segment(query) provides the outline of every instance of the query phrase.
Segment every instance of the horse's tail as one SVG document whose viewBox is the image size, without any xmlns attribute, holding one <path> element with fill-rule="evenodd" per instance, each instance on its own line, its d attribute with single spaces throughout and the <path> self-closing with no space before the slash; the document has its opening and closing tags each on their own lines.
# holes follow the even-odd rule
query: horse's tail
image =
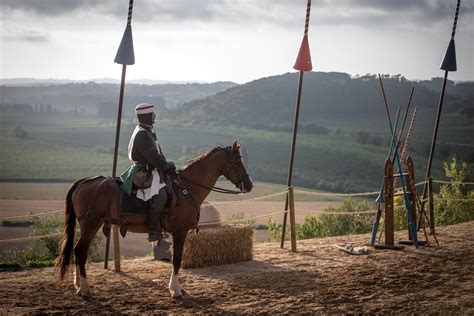
<svg viewBox="0 0 474 316">
<path fill-rule="evenodd" d="M 72 195 L 78 185 L 83 179 L 74 182 L 67 193 L 65 205 L 65 217 L 64 232 L 61 241 L 60 251 L 55 263 L 56 267 L 59 267 L 59 277 L 62 281 L 70 265 L 73 248 L 75 231 L 76 223 L 76 216 L 73 205 L 72 200 Z"/>
</svg>

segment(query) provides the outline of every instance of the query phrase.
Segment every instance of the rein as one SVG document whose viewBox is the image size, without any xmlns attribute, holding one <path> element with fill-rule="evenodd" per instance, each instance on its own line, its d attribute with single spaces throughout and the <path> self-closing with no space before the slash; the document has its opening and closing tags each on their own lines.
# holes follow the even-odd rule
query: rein
<svg viewBox="0 0 474 316">
<path fill-rule="evenodd" d="M 197 182 L 181 173 L 178 173 L 179 177 L 184 179 L 192 183 L 193 184 L 205 189 L 219 193 L 228 194 L 239 194 L 243 193 L 243 192 L 235 190 L 232 190 L 215 186 L 211 187 L 209 187 Z"/>
<path fill-rule="evenodd" d="M 197 182 L 189 177 L 185 175 L 181 172 L 177 172 L 178 176 L 183 178 L 193 184 L 211 191 L 219 193 L 228 194 L 238 194 L 245 193 L 241 190 L 239 191 L 235 190 L 232 190 L 215 186 L 211 187 L 202 184 Z M 232 156 L 232 148 L 230 147 L 223 148 L 226 152 L 228 163 L 226 170 L 230 171 L 232 169 L 235 173 L 234 164 L 235 164 L 234 160 Z M 244 181 L 242 177 L 238 185 L 242 185 L 243 181 Z M 245 176 L 249 177 L 248 176 L 248 175 L 245 171 Z M 223 173 L 224 176 L 228 178 L 228 176 Z"/>
</svg>

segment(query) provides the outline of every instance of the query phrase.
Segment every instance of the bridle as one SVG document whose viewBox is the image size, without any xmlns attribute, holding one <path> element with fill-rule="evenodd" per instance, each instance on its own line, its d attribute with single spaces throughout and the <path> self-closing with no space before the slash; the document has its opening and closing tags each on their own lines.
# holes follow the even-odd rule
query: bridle
<svg viewBox="0 0 474 316">
<path fill-rule="evenodd" d="M 237 160 L 234 159 L 232 147 L 228 146 L 222 150 L 226 150 L 227 162 L 226 166 L 221 172 L 230 182 L 230 178 L 232 171 L 238 180 L 236 185 L 240 190 L 240 191 L 223 188 L 215 186 L 209 187 L 197 182 L 190 178 L 186 176 L 181 172 L 178 172 L 179 177 L 185 179 L 193 184 L 206 189 L 216 192 L 226 194 L 238 194 L 245 193 L 244 185 L 244 181 L 250 177 L 244 168 L 244 173 L 240 174 L 239 170 L 237 168 L 237 163 L 242 160 L 240 155 Z"/>
</svg>

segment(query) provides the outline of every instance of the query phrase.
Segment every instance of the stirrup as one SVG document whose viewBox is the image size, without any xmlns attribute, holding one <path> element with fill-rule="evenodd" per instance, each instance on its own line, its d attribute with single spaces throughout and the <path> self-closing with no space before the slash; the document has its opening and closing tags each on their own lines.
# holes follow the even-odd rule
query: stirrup
<svg viewBox="0 0 474 316">
<path fill-rule="evenodd" d="M 156 230 L 150 230 L 148 234 L 148 241 L 151 242 L 159 241 L 163 239 L 164 237 L 163 235 L 160 231 Z"/>
</svg>

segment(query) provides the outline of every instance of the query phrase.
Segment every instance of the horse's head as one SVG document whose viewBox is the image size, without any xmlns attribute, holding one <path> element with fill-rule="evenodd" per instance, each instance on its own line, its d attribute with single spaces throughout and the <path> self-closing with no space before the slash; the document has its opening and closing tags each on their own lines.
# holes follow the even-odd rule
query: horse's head
<svg viewBox="0 0 474 316">
<path fill-rule="evenodd" d="M 253 187 L 253 183 L 250 177 L 247 172 L 242 160 L 239 149 L 240 149 L 240 144 L 236 140 L 233 145 L 225 148 L 227 157 L 227 163 L 225 168 L 223 169 L 222 174 L 230 181 L 239 189 L 244 193 L 250 192 Z"/>
</svg>

